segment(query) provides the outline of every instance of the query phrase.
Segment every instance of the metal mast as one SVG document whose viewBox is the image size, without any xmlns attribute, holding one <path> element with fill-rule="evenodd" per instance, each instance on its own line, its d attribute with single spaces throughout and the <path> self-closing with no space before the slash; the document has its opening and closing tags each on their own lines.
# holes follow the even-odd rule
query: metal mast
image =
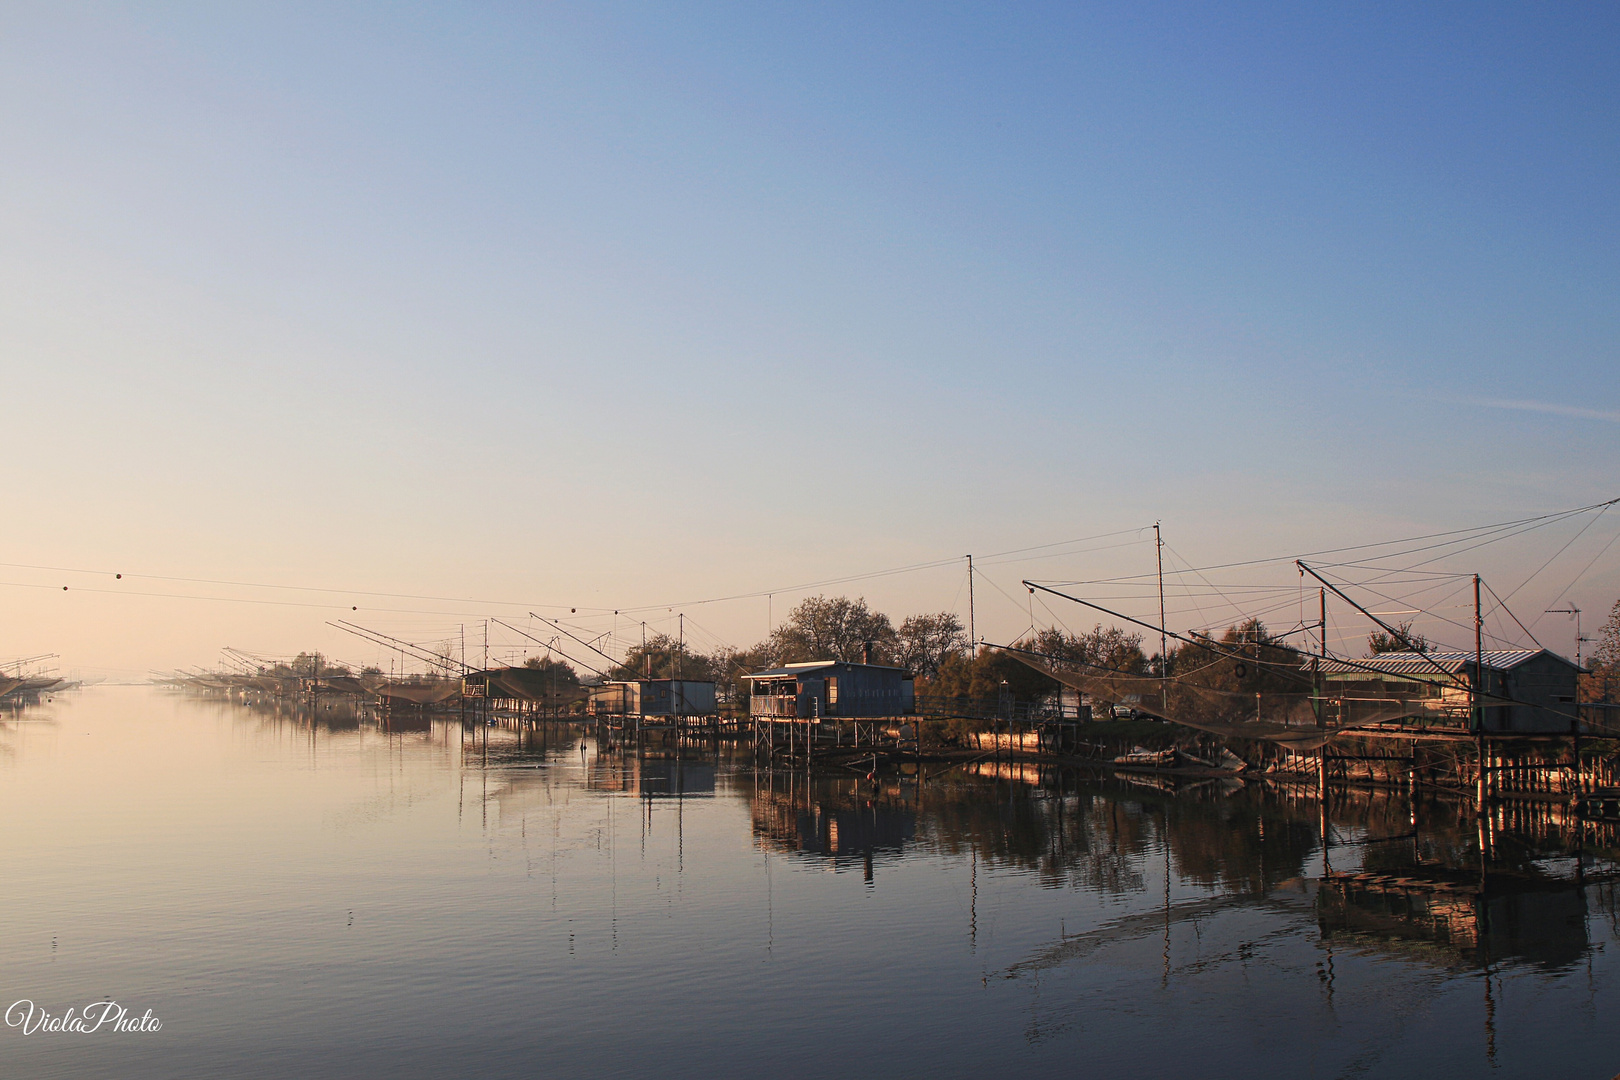
<svg viewBox="0 0 1620 1080">
<path fill-rule="evenodd" d="M 1582 610 L 1572 603 L 1565 608 L 1553 609 L 1546 609 L 1546 613 L 1563 613 L 1573 616 L 1576 624 L 1576 642 L 1575 658 L 1577 667 L 1581 667 L 1582 645 L 1587 639 L 1582 636 L 1580 615 Z"/>
<path fill-rule="evenodd" d="M 974 602 L 973 573 L 972 558 L 970 553 L 966 556 L 968 571 L 968 583 L 970 602 L 970 655 L 977 656 L 977 645 Z"/>
<path fill-rule="evenodd" d="M 1164 586 L 1163 575 L 1162 552 L 1163 544 L 1159 521 L 1154 524 L 1158 583 L 1161 643 L 1161 677 L 1166 676 L 1168 659 Z"/>
</svg>

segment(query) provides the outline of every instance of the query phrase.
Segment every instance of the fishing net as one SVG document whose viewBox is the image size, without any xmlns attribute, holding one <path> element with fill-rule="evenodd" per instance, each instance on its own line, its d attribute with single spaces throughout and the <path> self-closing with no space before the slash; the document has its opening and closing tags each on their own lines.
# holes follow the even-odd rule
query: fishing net
<svg viewBox="0 0 1620 1080">
<path fill-rule="evenodd" d="M 1009 650 L 1019 661 L 1053 679 L 1090 696 L 1096 702 L 1127 703 L 1138 712 L 1219 736 L 1270 741 L 1299 752 L 1317 749 L 1336 734 L 1425 713 L 1424 699 L 1395 691 L 1358 687 L 1352 696 L 1335 687 L 1319 695 L 1308 689 L 1279 689 L 1275 684 L 1253 688 L 1206 685 L 1217 677 L 1240 684 L 1246 676 L 1259 683 L 1265 677 L 1259 672 L 1252 674 L 1240 663 L 1227 662 L 1184 677 L 1157 678 L 1080 665 L 1054 664 L 1047 657 Z"/>
<path fill-rule="evenodd" d="M 444 679 L 428 679 L 404 681 L 392 681 L 377 677 L 360 680 L 366 690 L 380 699 L 416 705 L 426 705 L 439 704 L 461 695 L 461 687 L 459 681 Z"/>
<path fill-rule="evenodd" d="M 478 673 L 469 677 L 469 681 L 485 680 L 489 697 L 555 705 L 570 704 L 585 700 L 589 693 L 583 688 L 564 684 L 551 673 L 542 669 L 526 668 L 503 668 Z"/>
</svg>

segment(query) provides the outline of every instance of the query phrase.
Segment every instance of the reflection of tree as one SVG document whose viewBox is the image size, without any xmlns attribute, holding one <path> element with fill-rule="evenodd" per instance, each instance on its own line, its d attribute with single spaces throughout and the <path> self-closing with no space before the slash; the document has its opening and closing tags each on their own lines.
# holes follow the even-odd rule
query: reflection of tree
<svg viewBox="0 0 1620 1080">
<path fill-rule="evenodd" d="M 938 850 L 959 855 L 975 850 L 981 861 L 1035 871 L 1045 886 L 1094 889 L 1118 896 L 1144 888 L 1139 857 L 1152 845 L 1157 829 L 1140 806 L 1099 798 L 1093 793 L 1057 795 L 976 780 L 930 784 L 924 803 L 925 819 L 921 832 Z"/>
<path fill-rule="evenodd" d="M 1319 843 L 1319 825 L 1298 808 L 1255 786 L 1227 798 L 1190 796 L 1165 802 L 1173 858 L 1182 878 L 1196 884 L 1244 894 L 1263 894 L 1282 881 L 1301 875 L 1306 860 Z"/>
<path fill-rule="evenodd" d="M 878 855 L 897 856 L 915 838 L 916 808 L 893 780 L 875 786 L 857 777 L 823 775 L 807 782 L 802 776 L 791 774 L 766 774 L 756 779 L 750 803 L 754 836 L 767 846 L 777 850 L 831 858 L 836 867 L 858 860 L 868 864 Z"/>
<path fill-rule="evenodd" d="M 1141 792 L 1118 781 L 1088 781 L 1074 788 L 1005 783 L 954 771 L 919 783 L 888 778 L 875 787 L 863 778 L 817 777 L 807 784 L 803 777 L 783 774 L 757 781 L 751 798 L 754 835 L 773 848 L 834 858 L 877 853 L 898 856 L 911 846 L 956 857 L 974 853 L 984 863 L 1033 872 L 1046 887 L 1094 891 L 1120 897 L 1146 888 L 1146 859 L 1168 841 L 1175 870 L 1185 881 L 1242 895 L 1262 893 L 1304 872 L 1306 859 L 1318 848 L 1318 822 L 1313 807 L 1290 803 L 1257 787 L 1222 796 L 1214 789 L 1183 794 Z"/>
</svg>

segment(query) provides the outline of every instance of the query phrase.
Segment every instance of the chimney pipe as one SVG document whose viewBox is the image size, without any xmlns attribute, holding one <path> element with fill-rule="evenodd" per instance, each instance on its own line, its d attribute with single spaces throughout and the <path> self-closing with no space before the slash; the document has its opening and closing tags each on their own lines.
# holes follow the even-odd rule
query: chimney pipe
<svg viewBox="0 0 1620 1080">
<path fill-rule="evenodd" d="M 872 661 L 872 657 L 873 641 L 867 641 L 863 643 L 863 664 L 871 665 Z"/>
</svg>

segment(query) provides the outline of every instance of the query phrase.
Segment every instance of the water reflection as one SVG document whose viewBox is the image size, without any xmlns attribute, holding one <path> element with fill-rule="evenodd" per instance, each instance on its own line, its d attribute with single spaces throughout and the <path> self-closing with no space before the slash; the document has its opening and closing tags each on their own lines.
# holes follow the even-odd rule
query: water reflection
<svg viewBox="0 0 1620 1080">
<path fill-rule="evenodd" d="M 1161 783 L 1068 768 L 990 761 L 768 770 L 730 741 L 660 735 L 629 740 L 567 723 L 463 723 L 461 716 L 283 702 L 247 705 L 130 695 L 0 721 L 0 810 L 18 823 L 0 892 L 17 929 L 0 940 L 0 977 L 60 995 L 146 989 L 197 1032 L 216 1032 L 237 1056 L 226 1058 L 179 1038 L 145 1070 L 112 1053 L 53 1075 L 222 1075 L 241 1059 L 244 1012 L 294 1019 L 257 1028 L 265 1076 L 358 1073 L 528 1075 L 539 1059 L 557 1076 L 611 1072 L 712 1075 L 788 1060 L 801 1075 L 846 1075 L 850 1064 L 824 1047 L 854 1039 L 862 1073 L 986 1075 L 1018 1068 L 1090 1075 L 1448 1075 L 1496 1066 L 1501 1075 L 1536 1075 L 1550 1052 L 1574 1053 L 1588 1075 L 1613 1075 L 1601 1022 L 1614 996 L 1607 964 L 1617 939 L 1612 826 L 1581 826 L 1556 805 L 1507 806 L 1480 822 L 1461 805 L 1400 790 L 1335 789 L 1325 805 L 1307 789 L 1252 782 Z M 389 1021 L 358 1048 L 345 1011 L 386 987 Z M 0 1043 L 8 1073 L 53 1076 L 50 1055 L 12 1059 L 19 1043 Z M 606 1041 L 590 1034 L 633 1002 L 635 1024 Z M 1539 1018 L 1574 1016 L 1556 1036 Z M 44 948 L 69 925 L 64 953 Z M 109 928 L 86 942 L 78 926 Z"/>
<path fill-rule="evenodd" d="M 1616 838 L 1551 806 L 1500 812 L 1481 823 L 1458 801 L 1412 798 L 1400 790 L 1338 790 L 1327 798 L 1234 778 L 1189 783 L 1027 763 L 908 764 L 896 770 L 855 767 L 794 771 L 762 767 L 735 743 L 670 734 L 627 741 L 582 724 L 475 722 L 402 710 L 387 714 L 345 701 L 309 705 L 269 700 L 246 711 L 260 723 L 333 735 L 368 731 L 453 745 L 480 780 L 483 800 L 515 807 L 553 798 L 558 785 L 586 793 L 634 796 L 649 804 L 713 798 L 745 801 L 755 847 L 877 880 L 884 865 L 914 854 L 966 858 L 976 868 L 1030 875 L 1041 888 L 1091 893 L 1121 901 L 1162 893 L 1162 905 L 1045 945 L 1005 970 L 1016 976 L 1085 957 L 1106 944 L 1205 921 L 1216 912 L 1248 907 L 1311 922 L 1323 943 L 1474 970 L 1512 961 L 1560 972 L 1580 963 L 1589 950 L 1589 893 L 1613 914 Z"/>
<path fill-rule="evenodd" d="M 1415 867 L 1405 874 L 1338 874 L 1321 882 L 1317 895 L 1317 911 L 1324 938 L 1442 963 L 1484 968 L 1494 962 L 1523 961 L 1553 972 L 1568 970 L 1583 960 L 1588 949 L 1586 887 L 1569 881 L 1527 879 L 1505 875 L 1488 875 L 1482 884 L 1477 874 L 1449 872 L 1443 867 Z"/>
</svg>

